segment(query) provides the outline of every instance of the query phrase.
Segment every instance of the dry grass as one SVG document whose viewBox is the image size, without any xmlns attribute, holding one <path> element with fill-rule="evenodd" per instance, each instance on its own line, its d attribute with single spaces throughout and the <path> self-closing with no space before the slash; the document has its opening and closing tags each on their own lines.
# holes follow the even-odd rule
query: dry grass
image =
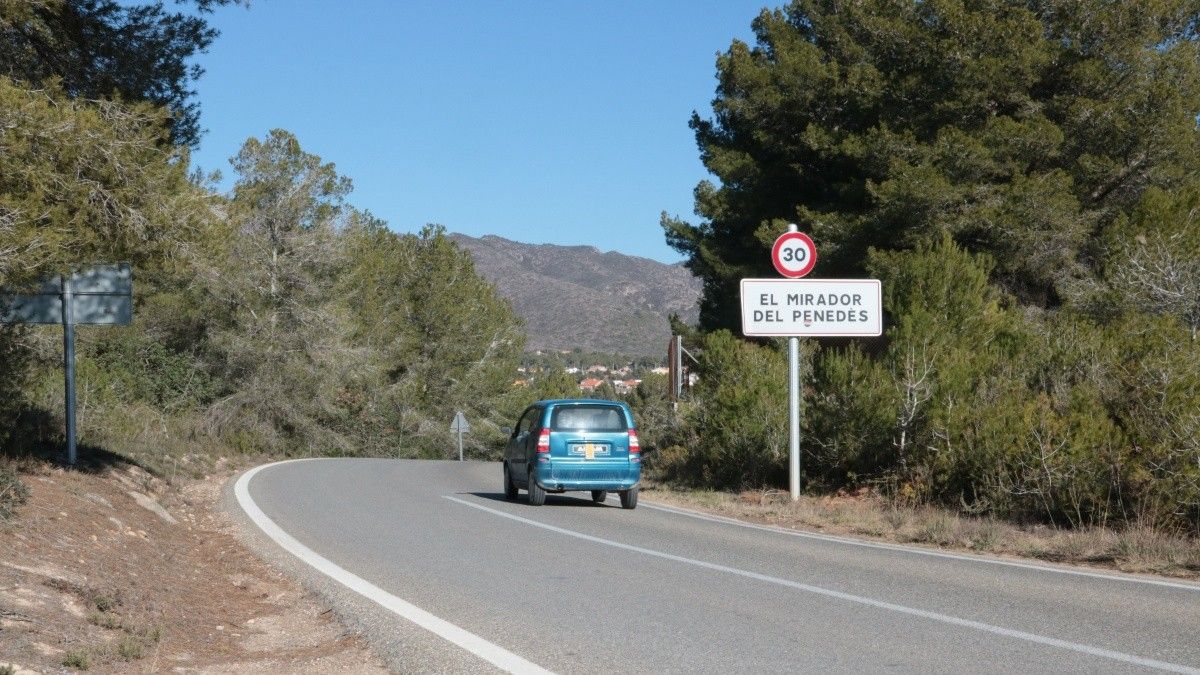
<svg viewBox="0 0 1200 675">
<path fill-rule="evenodd" d="M 1022 526 L 987 518 L 966 517 L 947 510 L 928 506 L 909 506 L 867 493 L 803 498 L 793 504 L 785 491 L 771 490 L 733 493 L 679 489 L 650 484 L 642 495 L 653 501 L 700 510 L 719 515 L 781 527 L 895 542 L 935 546 L 944 549 L 1013 556 L 1200 580 L 1200 539 L 1170 534 L 1146 527 L 1132 526 L 1122 529 L 1093 528 L 1070 530 L 1040 526 Z"/>
</svg>

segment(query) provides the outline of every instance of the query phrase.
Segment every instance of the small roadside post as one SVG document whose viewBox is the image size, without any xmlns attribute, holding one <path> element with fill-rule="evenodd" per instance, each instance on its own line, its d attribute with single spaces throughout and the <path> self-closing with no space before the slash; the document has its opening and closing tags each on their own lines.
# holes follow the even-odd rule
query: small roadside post
<svg viewBox="0 0 1200 675">
<path fill-rule="evenodd" d="M 111 264 L 88 267 L 68 276 L 60 276 L 41 281 L 33 292 L 21 294 L 0 289 L 0 323 L 51 324 L 61 323 L 63 327 L 64 361 L 64 400 L 67 464 L 74 465 L 77 460 L 76 433 L 75 358 L 74 329 L 75 325 L 130 325 L 132 318 L 132 272 L 129 264 Z"/>
<path fill-rule="evenodd" d="M 874 337 L 882 334 L 881 282 L 874 279 L 803 279 L 814 269 L 817 259 L 817 249 L 812 239 L 790 223 L 787 231 L 776 239 L 771 252 L 772 264 L 784 279 L 741 279 L 742 334 L 749 337 L 788 337 L 789 397 L 789 483 L 791 500 L 799 500 L 801 486 L 800 419 L 802 395 L 799 348 L 799 337 Z"/>
<path fill-rule="evenodd" d="M 668 398 L 672 404 L 673 410 L 677 410 L 684 391 L 685 381 L 688 379 L 685 372 L 683 357 L 687 356 L 694 364 L 699 365 L 698 359 L 683 347 L 682 335 L 672 335 L 668 345 L 667 353 L 668 367 Z"/>
<path fill-rule="evenodd" d="M 464 461 L 463 448 L 463 434 L 469 433 L 470 427 L 462 411 L 458 411 L 451 423 L 450 428 L 451 432 L 457 432 L 459 459 L 460 462 Z"/>
</svg>

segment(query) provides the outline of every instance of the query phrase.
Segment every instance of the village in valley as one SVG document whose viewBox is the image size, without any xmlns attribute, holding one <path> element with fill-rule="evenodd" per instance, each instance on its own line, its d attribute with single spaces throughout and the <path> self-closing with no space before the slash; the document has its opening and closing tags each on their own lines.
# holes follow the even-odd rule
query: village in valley
<svg viewBox="0 0 1200 675">
<path fill-rule="evenodd" d="M 526 354 L 517 370 L 518 375 L 513 383 L 514 387 L 531 385 L 539 380 L 561 372 L 578 382 L 579 391 L 583 394 L 604 397 L 610 393 L 620 396 L 631 395 L 646 379 L 661 378 L 665 388 L 669 369 L 662 358 L 644 357 L 633 358 L 623 355 L 596 353 L 576 350 L 536 350 Z M 698 379 L 697 373 L 687 372 L 682 385 L 689 387 L 695 384 Z"/>
</svg>

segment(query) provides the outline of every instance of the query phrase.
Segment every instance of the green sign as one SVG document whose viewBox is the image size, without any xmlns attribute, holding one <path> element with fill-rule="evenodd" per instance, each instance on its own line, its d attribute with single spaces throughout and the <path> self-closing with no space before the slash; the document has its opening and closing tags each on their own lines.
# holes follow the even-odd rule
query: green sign
<svg viewBox="0 0 1200 675">
<path fill-rule="evenodd" d="M 128 264 L 94 266 L 75 273 L 65 278 L 61 276 L 45 280 L 26 293 L 0 292 L 0 323 L 59 324 L 63 325 L 65 390 L 66 462 L 72 465 L 76 463 L 75 385 L 74 370 L 74 325 L 79 324 L 110 325 L 129 325 L 132 318 L 132 272 Z"/>
<path fill-rule="evenodd" d="M 0 293 L 0 323 L 54 324 L 129 325 L 132 319 L 132 273 L 129 264 L 96 266 L 69 276 L 65 286 L 61 277 L 46 280 L 30 293 Z M 70 317 L 63 317 L 63 294 L 70 290 Z"/>
</svg>

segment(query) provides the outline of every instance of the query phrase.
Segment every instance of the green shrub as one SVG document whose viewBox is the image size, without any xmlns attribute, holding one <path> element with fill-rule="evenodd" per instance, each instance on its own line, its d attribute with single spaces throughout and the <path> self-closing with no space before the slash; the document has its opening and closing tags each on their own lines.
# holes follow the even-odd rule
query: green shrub
<svg viewBox="0 0 1200 675">
<path fill-rule="evenodd" d="M 0 463 L 0 521 L 10 518 L 17 506 L 24 503 L 28 497 L 28 489 L 11 467 Z"/>
<path fill-rule="evenodd" d="M 119 616 L 107 612 L 97 611 L 92 611 L 88 617 L 88 621 L 94 625 L 108 629 L 116 629 L 122 627 L 122 622 Z"/>
<path fill-rule="evenodd" d="M 652 468 L 659 459 L 658 452 L 673 443 L 678 432 L 673 404 L 669 398 L 669 385 L 667 375 L 661 374 L 649 373 L 626 399 L 633 411 L 638 425 L 641 448 L 650 451 L 643 459 Z"/>
<path fill-rule="evenodd" d="M 91 602 L 99 612 L 109 612 L 113 610 L 121 604 L 120 600 L 111 596 L 100 594 L 95 594 L 90 598 Z"/>
<path fill-rule="evenodd" d="M 809 481 L 818 487 L 834 488 L 879 480 L 894 467 L 893 429 L 900 402 L 891 378 L 882 365 L 863 352 L 856 344 L 844 349 L 828 349 L 821 352 L 815 362 L 816 381 L 809 398 L 804 419 L 805 435 L 803 440 L 804 470 Z"/>
<path fill-rule="evenodd" d="M 67 651 L 62 662 L 63 667 L 74 668 L 81 670 L 89 670 L 91 663 L 90 656 L 88 651 L 84 649 L 76 649 Z"/>
<path fill-rule="evenodd" d="M 173 351 L 155 336 L 143 331 L 131 330 L 114 330 L 108 327 L 96 329 L 81 327 L 78 333 L 77 377 L 88 384 L 92 396 L 99 399 L 96 403 L 120 404 L 135 401 L 145 402 L 164 409 L 195 407 L 211 401 L 215 393 L 215 384 L 203 364 L 190 353 Z"/>
<path fill-rule="evenodd" d="M 142 658 L 144 651 L 144 647 L 141 641 L 137 638 L 133 636 L 126 636 L 117 644 L 117 654 L 123 659 L 127 661 L 134 660 Z"/>
<path fill-rule="evenodd" d="M 1122 518 L 1146 524 L 1186 527 L 1200 534 L 1200 342 L 1190 337 L 1191 328 L 1173 317 L 1133 316 L 1109 328 L 1111 345 L 1106 374 L 1112 378 L 1105 391 L 1105 402 L 1113 422 L 1123 430 L 1127 442 L 1113 469 L 1119 480 L 1113 489 L 1123 496 Z"/>
<path fill-rule="evenodd" d="M 779 484 L 786 479 L 787 457 L 787 378 L 786 357 L 773 347 L 756 345 L 741 340 L 721 329 L 704 337 L 698 370 L 699 380 L 692 393 L 693 401 L 682 409 L 681 431 L 684 452 L 663 452 L 656 464 L 666 479 L 721 488 Z"/>
<path fill-rule="evenodd" d="M 1018 345 L 1023 342 L 1018 316 L 1006 307 L 1006 298 L 989 284 L 990 259 L 963 251 L 947 237 L 912 251 L 870 253 L 869 271 L 883 281 L 883 304 L 890 323 L 881 349 L 870 355 L 857 345 L 827 349 L 817 358 L 812 411 L 806 420 L 812 457 L 808 470 L 823 484 L 834 487 L 866 482 L 881 484 L 908 497 L 923 498 L 960 492 L 973 481 L 964 475 L 956 439 L 946 437 L 946 423 L 978 397 L 995 399 L 997 392 L 1011 390 Z"/>
<path fill-rule="evenodd" d="M 802 443 L 806 484 L 824 490 L 873 485 L 906 502 L 935 502 L 967 513 L 1078 527 L 1130 522 L 1200 532 L 1200 345 L 1185 314 L 1118 302 L 1102 313 L 1086 302 L 1045 313 L 1017 310 L 1013 299 L 988 280 L 993 266 L 987 257 L 966 252 L 947 237 L 908 251 L 871 252 L 867 270 L 882 280 L 888 328 L 883 340 L 826 346 L 813 360 L 813 384 L 807 395 Z M 658 462 L 665 479 L 712 487 L 783 486 L 786 463 L 786 370 L 781 352 L 717 331 L 701 339 L 701 381 Z"/>
</svg>

